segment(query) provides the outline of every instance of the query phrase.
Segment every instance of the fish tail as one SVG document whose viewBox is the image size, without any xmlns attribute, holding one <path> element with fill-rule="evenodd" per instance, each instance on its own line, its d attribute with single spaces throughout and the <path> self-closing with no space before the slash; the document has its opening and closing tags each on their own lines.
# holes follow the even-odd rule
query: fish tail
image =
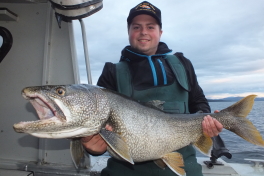
<svg viewBox="0 0 264 176">
<path fill-rule="evenodd" d="M 242 138 L 251 143 L 264 147 L 264 141 L 260 133 L 257 129 L 252 123 L 252 122 L 247 119 L 246 118 L 246 117 L 252 109 L 256 95 L 249 95 L 241 100 L 225 109 L 221 110 L 220 113 L 222 112 L 225 114 L 229 114 L 234 117 L 228 122 L 224 123 L 223 124 L 225 129 L 229 130 L 233 132 Z"/>
</svg>

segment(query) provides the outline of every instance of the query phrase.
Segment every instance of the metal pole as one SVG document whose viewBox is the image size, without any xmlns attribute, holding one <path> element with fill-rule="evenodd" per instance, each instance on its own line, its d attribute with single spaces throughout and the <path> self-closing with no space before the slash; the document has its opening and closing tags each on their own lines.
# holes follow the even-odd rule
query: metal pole
<svg viewBox="0 0 264 176">
<path fill-rule="evenodd" d="M 51 34 L 53 21 L 52 14 L 53 12 L 51 6 L 48 6 L 47 13 L 47 19 L 46 24 L 45 43 L 43 61 L 43 68 L 42 81 L 42 85 L 46 85 L 50 84 L 50 70 L 51 52 L 51 47 L 50 43 L 51 39 Z M 38 157 L 38 165 L 42 165 L 46 162 L 47 158 L 46 154 L 47 152 L 46 146 L 47 142 L 47 139 L 41 138 L 39 138 Z"/>
<path fill-rule="evenodd" d="M 87 42 L 86 33 L 85 26 L 82 19 L 79 19 L 81 26 L 82 31 L 83 43 L 85 57 L 86 65 L 86 70 L 87 74 L 88 84 L 92 84 L 91 72 L 89 59 L 88 52 Z"/>
</svg>

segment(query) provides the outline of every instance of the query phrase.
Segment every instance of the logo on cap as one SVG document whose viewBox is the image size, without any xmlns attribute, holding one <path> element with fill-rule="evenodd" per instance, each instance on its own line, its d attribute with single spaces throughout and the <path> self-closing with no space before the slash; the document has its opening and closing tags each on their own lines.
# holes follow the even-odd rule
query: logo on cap
<svg viewBox="0 0 264 176">
<path fill-rule="evenodd" d="M 148 5 L 144 5 L 144 4 L 140 6 L 142 8 L 151 9 Z"/>
<path fill-rule="evenodd" d="M 151 4 L 147 3 L 143 3 L 139 4 L 135 9 L 138 11 L 143 10 L 149 11 L 153 13 L 157 13 L 155 11 L 155 9 Z"/>
</svg>

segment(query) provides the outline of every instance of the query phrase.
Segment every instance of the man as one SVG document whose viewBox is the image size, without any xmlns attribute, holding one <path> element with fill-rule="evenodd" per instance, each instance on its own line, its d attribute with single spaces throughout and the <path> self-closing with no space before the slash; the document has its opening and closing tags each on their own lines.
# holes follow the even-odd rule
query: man
<svg viewBox="0 0 264 176">
<path fill-rule="evenodd" d="M 161 13 L 159 9 L 147 1 L 145 1 L 131 9 L 127 21 L 130 46 L 125 47 L 122 52 L 121 58 L 119 64 L 106 63 L 102 73 L 98 81 L 98 85 L 127 95 L 142 102 L 147 102 L 153 100 L 160 100 L 165 101 L 164 106 L 164 111 L 176 113 L 195 113 L 199 111 L 210 112 L 210 108 L 201 88 L 198 84 L 193 67 L 190 61 L 184 57 L 182 53 L 175 53 L 177 57 L 168 55 L 171 51 L 166 44 L 159 41 L 162 33 Z M 102 170 L 101 176 L 143 175 L 146 176 L 151 175 L 174 176 L 177 175 L 167 167 L 162 169 L 155 165 L 153 161 L 131 164 L 111 158 L 110 157 L 106 168 Z M 187 146 L 177 151 L 183 155 L 185 167 L 184 168 L 188 176 L 201 176 L 201 166 L 197 163 L 196 158 L 195 151 L 192 146 Z M 81 139 L 83 144 L 89 153 L 93 155 L 100 155 L 106 151 L 107 145 L 98 134 Z M 216 136 L 220 133 L 223 127 L 217 120 L 211 118 L 210 116 L 206 116 L 202 124 L 204 132 L 211 137 Z M 173 66 L 175 60 L 180 61 L 175 65 L 181 65 L 178 67 Z M 111 126 L 107 125 L 105 129 L 113 130 Z"/>
</svg>

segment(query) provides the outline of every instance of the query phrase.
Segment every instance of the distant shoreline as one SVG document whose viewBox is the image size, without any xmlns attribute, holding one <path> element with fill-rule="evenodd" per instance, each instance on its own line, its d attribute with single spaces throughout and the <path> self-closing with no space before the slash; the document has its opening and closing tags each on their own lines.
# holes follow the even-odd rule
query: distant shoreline
<svg viewBox="0 0 264 176">
<path fill-rule="evenodd" d="M 207 99 L 209 103 L 210 102 L 234 102 L 238 101 L 243 98 L 245 97 L 226 97 L 228 98 L 218 99 Z M 255 101 L 264 101 L 264 97 L 259 97 L 261 98 L 255 98 Z"/>
</svg>

